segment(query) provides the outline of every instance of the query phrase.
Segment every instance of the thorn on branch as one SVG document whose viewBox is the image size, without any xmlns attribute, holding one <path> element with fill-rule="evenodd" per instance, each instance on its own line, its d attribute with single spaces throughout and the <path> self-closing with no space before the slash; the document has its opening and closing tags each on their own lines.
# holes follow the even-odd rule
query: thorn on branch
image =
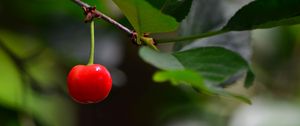
<svg viewBox="0 0 300 126">
<path fill-rule="evenodd" d="M 137 43 L 137 34 L 134 30 L 134 33 L 133 31 L 131 35 L 130 33 L 130 39 L 132 42 L 134 44 L 138 46 L 139 46 L 141 45 Z"/>
<path fill-rule="evenodd" d="M 150 33 L 144 33 L 143 37 L 150 38 L 151 38 L 150 35 Z M 153 38 L 151 39 L 153 39 L 152 43 L 153 45 L 157 45 L 157 43 L 155 39 Z"/>
<path fill-rule="evenodd" d="M 100 17 L 101 15 L 97 13 L 96 12 L 96 7 L 95 6 L 91 7 L 84 7 L 83 5 L 82 9 L 83 8 L 85 16 L 86 16 L 84 20 L 86 22 L 84 23 L 90 22 L 96 17 Z"/>
<path fill-rule="evenodd" d="M 112 24 L 123 31 L 131 35 L 133 31 L 129 29 L 113 19 L 108 16 L 97 10 L 96 11 L 96 7 L 92 7 L 86 3 L 82 2 L 84 1 L 78 0 L 71 0 L 78 5 L 83 8 L 84 12 L 85 16 L 86 14 L 85 21 L 85 22 L 89 22 L 95 18 L 103 19 L 105 21 L 111 24 Z"/>
<path fill-rule="evenodd" d="M 130 38 L 133 44 L 137 45 L 138 46 L 144 45 L 148 45 L 148 44 L 156 46 L 157 44 L 156 40 L 154 38 L 150 37 L 150 34 L 148 33 L 144 33 L 144 34 L 141 39 L 141 41 L 140 39 L 141 43 L 138 43 L 137 38 L 138 40 L 137 36 L 137 32 L 133 31 L 131 35 L 130 33 Z M 145 43 L 145 39 L 148 39 L 147 43 L 146 41 Z M 152 41 L 149 40 L 150 38 L 151 40 Z"/>
</svg>

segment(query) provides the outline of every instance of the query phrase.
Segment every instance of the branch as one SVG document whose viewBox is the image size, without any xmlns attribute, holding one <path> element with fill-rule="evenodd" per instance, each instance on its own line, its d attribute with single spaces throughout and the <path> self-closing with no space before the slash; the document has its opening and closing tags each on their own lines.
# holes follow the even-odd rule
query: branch
<svg viewBox="0 0 300 126">
<path fill-rule="evenodd" d="M 102 19 L 107 22 L 114 25 L 119 29 L 127 33 L 132 36 L 133 36 L 135 32 L 134 32 L 121 24 L 116 21 L 108 16 L 95 9 L 96 8 L 89 5 L 90 4 L 85 3 L 80 0 L 71 0 L 75 3 L 80 6 L 84 9 L 86 14 L 88 15 L 86 16 L 93 16 L 91 17 L 87 17 L 87 19 L 92 20 L 92 18 L 97 18 Z M 92 15 L 89 15 L 90 14 Z"/>
<path fill-rule="evenodd" d="M 97 18 L 102 19 L 107 22 L 114 25 L 115 26 L 119 29 L 129 34 L 133 42 L 138 45 L 142 45 L 138 43 L 136 43 L 137 36 L 136 32 L 133 31 L 124 26 L 113 19 L 97 10 L 95 9 L 97 8 L 93 7 L 86 3 L 80 0 L 71 0 L 75 3 L 83 8 L 85 12 L 86 16 L 85 22 L 86 21 L 90 21 L 94 19 L 92 18 Z M 199 39 L 216 35 L 228 32 L 227 30 L 218 30 L 220 31 L 216 31 L 204 33 L 198 35 L 188 36 L 176 38 L 165 38 L 157 39 L 153 40 L 152 44 L 150 43 L 153 46 L 158 43 L 162 43 L 179 42 L 183 42 L 185 41 Z M 148 38 L 150 37 L 146 35 L 145 35 L 142 36 Z"/>
</svg>

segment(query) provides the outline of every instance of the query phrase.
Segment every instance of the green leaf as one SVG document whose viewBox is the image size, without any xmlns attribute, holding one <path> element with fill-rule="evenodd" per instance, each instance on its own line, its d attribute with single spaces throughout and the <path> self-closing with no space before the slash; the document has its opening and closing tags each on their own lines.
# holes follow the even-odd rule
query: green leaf
<svg viewBox="0 0 300 126">
<path fill-rule="evenodd" d="M 215 92 L 221 96 L 226 97 L 231 97 L 239 100 L 251 105 L 252 103 L 250 99 L 244 96 L 238 94 L 227 92 L 221 89 L 215 89 Z"/>
<path fill-rule="evenodd" d="M 244 87 L 248 88 L 252 86 L 254 81 L 255 77 L 254 73 L 249 69 L 247 72 L 246 79 L 245 77 Z"/>
<path fill-rule="evenodd" d="M 67 100 L 55 93 L 47 93 L 43 94 L 35 92 L 31 87 L 33 82 L 31 82 L 28 74 L 30 74 L 32 78 L 35 78 L 36 84 L 43 88 L 47 88 L 53 85 L 57 79 L 56 77 L 62 74 L 58 72 L 54 72 L 53 66 L 55 61 L 50 55 L 45 55 L 41 54 L 42 58 L 31 57 L 30 64 L 26 64 L 25 62 L 16 62 L 12 59 L 17 58 L 26 58 L 34 54 L 39 46 L 40 41 L 36 41 L 34 38 L 20 34 L 9 32 L 1 31 L 0 40 L 0 76 L 0 105 L 9 108 L 11 108 L 19 112 L 25 113 L 32 116 L 45 126 L 74 126 L 74 118 L 73 107 Z M 10 57 L 10 50 L 12 53 L 12 55 L 16 55 L 16 57 Z M 31 67 L 32 68 L 26 68 L 27 65 Z M 42 86 L 45 83 L 49 84 L 47 85 Z M 22 68 L 18 67 L 22 65 Z M 25 45 L 27 44 L 31 46 Z"/>
<path fill-rule="evenodd" d="M 45 90 L 52 88 L 60 87 L 60 84 L 64 84 L 65 82 L 63 78 L 65 76 L 64 74 L 59 67 L 54 61 L 55 61 L 55 57 L 53 54 L 52 50 L 44 50 L 43 52 L 39 53 L 39 55 L 32 58 L 25 63 L 24 64 L 26 68 L 26 70 L 31 76 L 33 78 L 36 80 L 39 87 Z"/>
<path fill-rule="evenodd" d="M 208 87 L 204 84 L 204 80 L 202 76 L 198 73 L 194 71 L 190 70 L 174 70 L 172 71 L 160 71 L 155 73 L 153 77 L 153 80 L 157 82 L 164 82 L 169 81 L 174 85 L 176 86 L 180 84 L 188 84 L 192 86 L 198 90 L 199 92 L 210 95 L 215 95 L 219 96 L 228 97 L 234 98 L 249 104 L 251 104 L 251 101 L 247 98 L 243 96 L 236 94 L 224 91 L 223 89 L 216 88 L 212 87 Z"/>
<path fill-rule="evenodd" d="M 189 36 L 182 37 L 176 38 L 167 38 L 157 39 L 157 43 L 164 43 L 182 41 L 192 40 L 209 37 L 228 32 L 233 31 L 240 31 L 258 29 L 270 28 L 278 26 L 300 24 L 300 0 L 256 0 L 241 8 L 228 22 L 221 30 L 210 32 L 200 33 Z"/>
<path fill-rule="evenodd" d="M 161 82 L 170 81 L 173 85 L 184 84 L 189 84 L 195 88 L 199 91 L 206 94 L 223 96 L 228 97 L 232 97 L 240 100 L 249 104 L 252 102 L 246 97 L 231 93 L 225 91 L 214 86 L 207 87 L 204 83 L 204 80 L 213 81 L 211 82 L 220 83 L 224 81 L 238 72 L 242 70 L 248 69 L 248 65 L 246 61 L 240 56 L 234 52 L 228 50 L 220 47 L 212 47 L 198 48 L 182 52 L 175 53 L 174 56 L 171 54 L 161 53 L 154 50 L 148 47 L 142 47 L 139 52 L 141 57 L 147 62 L 161 69 L 168 70 L 155 73 L 152 79 L 157 82 Z M 204 74 L 206 76 L 200 76 Z M 179 60 L 175 59 L 178 58 Z M 182 63 L 184 66 L 183 68 Z"/>
<path fill-rule="evenodd" d="M 197 48 L 181 52 L 178 52 L 173 54 L 186 69 L 189 69 L 194 70 L 200 73 L 204 78 L 207 81 L 214 84 L 218 84 L 223 82 L 230 78 L 232 76 L 244 70 L 248 70 L 248 65 L 246 61 L 238 54 L 234 52 L 224 48 L 220 47 L 200 47 L 202 48 Z"/>
<path fill-rule="evenodd" d="M 171 15 L 173 17 L 179 22 L 183 20 L 189 12 L 193 0 L 145 0 L 147 1 L 156 8 L 165 14 Z"/>
<path fill-rule="evenodd" d="M 53 69 L 54 63 L 53 65 L 53 60 L 55 60 L 53 53 L 49 50 L 47 50 L 43 47 L 42 46 L 42 41 L 41 41 L 33 36 L 20 34 L 2 30 L 4 31 L 0 31 L 0 44 L 4 46 L 20 59 L 25 59 L 23 60 L 28 62 L 23 62 L 24 65 L 26 70 L 32 77 L 37 80 L 40 87 L 47 88 L 56 86 L 58 85 L 53 85 L 58 83 L 58 81 L 62 75 L 59 75 L 60 71 L 57 71 L 60 69 Z M 27 59 L 29 58 L 30 60 Z"/>
<path fill-rule="evenodd" d="M 139 54 L 142 59 L 150 64 L 151 64 L 160 69 L 167 70 L 173 70 L 184 69 L 184 68 L 180 62 L 172 55 L 171 54 L 161 53 L 148 47 L 143 47 L 139 50 Z"/>
<path fill-rule="evenodd" d="M 0 46 L 0 76 L 0 87 L 1 85 L 0 92 L 0 104 L 4 105 L 4 106 L 16 109 L 20 106 L 22 105 L 22 96 L 23 92 L 22 87 L 22 80 L 18 70 L 9 56 L 5 54 L 5 53 Z"/>
<path fill-rule="evenodd" d="M 209 90 L 204 83 L 202 76 L 201 76 L 196 72 L 189 70 L 174 70 L 172 71 L 163 71 L 155 73 L 153 77 L 153 80 L 157 82 L 161 82 L 170 81 L 173 85 L 177 86 L 179 84 L 190 84 L 190 85 L 195 87 L 203 92 L 210 94 L 212 94 Z"/>
<path fill-rule="evenodd" d="M 220 0 L 195 0 L 194 2 L 193 0 L 193 5 L 187 17 L 182 21 L 178 30 L 178 35 L 181 36 L 187 36 L 196 35 L 200 33 L 203 33 L 211 31 L 218 28 L 225 23 L 224 9 L 223 6 L 224 2 Z M 186 42 L 181 42 L 175 43 L 173 50 L 179 50 L 185 46 L 190 44 L 195 41 L 184 41 Z"/>
<path fill-rule="evenodd" d="M 269 28 L 284 25 L 291 25 L 300 23 L 300 1 L 298 0 L 255 0 L 241 9 L 232 17 L 228 23 L 223 29 L 232 31 L 235 30 L 248 30 L 264 28 Z"/>
<path fill-rule="evenodd" d="M 41 49 L 41 41 L 37 39 L 32 36 L 29 35 L 17 34 L 13 32 L 1 30 L 0 33 L 0 41 L 4 44 L 16 55 L 20 58 L 27 58 L 27 57 L 32 55 L 38 51 L 35 50 L 39 50 L 40 47 Z"/>
<path fill-rule="evenodd" d="M 168 32 L 176 30 L 178 26 L 178 24 L 174 18 L 170 16 L 164 14 L 157 9 L 152 6 L 147 2 L 144 0 L 113 0 L 116 5 L 120 8 L 131 24 L 137 32 L 141 35 L 144 33 L 151 33 Z"/>
<path fill-rule="evenodd" d="M 205 81 L 211 84 L 218 84 L 222 83 L 227 80 L 231 77 L 241 72 L 247 71 L 249 68 L 247 61 L 238 54 L 234 52 L 224 48 L 220 47 L 205 47 L 197 48 L 181 52 L 178 52 L 173 54 L 161 53 L 152 49 L 148 47 L 142 47 L 139 52 L 141 58 L 148 63 L 160 69 L 167 70 L 178 70 L 187 69 L 196 71 L 202 75 Z"/>
<path fill-rule="evenodd" d="M 75 118 L 74 108 L 67 99 L 60 97 L 56 95 L 46 96 L 40 95 L 35 93 L 30 90 L 28 90 L 27 94 L 24 94 L 26 99 L 26 104 L 23 105 L 25 106 L 20 106 L 21 110 L 22 110 L 33 116 L 39 120 L 44 126 L 74 126 L 75 124 L 74 120 Z"/>
</svg>

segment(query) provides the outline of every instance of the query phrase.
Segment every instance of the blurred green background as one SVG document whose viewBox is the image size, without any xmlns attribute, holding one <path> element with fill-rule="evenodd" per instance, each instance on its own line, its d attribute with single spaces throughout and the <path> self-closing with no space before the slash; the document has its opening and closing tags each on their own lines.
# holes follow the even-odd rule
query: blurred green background
<svg viewBox="0 0 300 126">
<path fill-rule="evenodd" d="M 111 126 L 240 126 L 300 126 L 299 90 L 300 76 L 300 26 L 281 27 L 265 30 L 256 30 L 251 32 L 251 44 L 253 69 L 257 77 L 254 86 L 249 89 L 244 89 L 242 85 L 242 79 L 227 88 L 231 91 L 243 94 L 251 98 L 253 105 L 248 105 L 232 99 L 208 96 L 199 94 L 189 87 L 183 86 L 176 87 L 166 84 L 157 84 L 152 81 L 152 74 L 157 70 L 142 61 L 138 56 L 138 47 L 131 43 L 126 35 L 111 25 L 101 21 L 96 21 L 96 52 L 95 62 L 107 66 L 113 76 L 113 90 L 106 100 L 98 104 L 84 105 L 75 103 L 68 95 L 66 89 L 66 77 L 70 69 L 77 64 L 87 64 L 89 52 L 89 25 L 83 22 L 84 17 L 81 8 L 69 0 L 16 0 L 12 1 L 6 0 L 0 0 L 0 7 L 0 126 L 96 126 L 100 125 Z M 129 27 L 128 21 L 124 17 L 111 0 L 84 0 L 89 4 L 96 5 L 98 9 Z M 220 8 L 226 10 L 225 17 L 232 15 L 236 10 L 250 1 L 236 0 L 225 0 Z M 159 47 L 166 51 L 172 49 L 172 44 L 164 44 Z M 210 19 L 221 17 L 209 11 L 205 15 Z"/>
</svg>

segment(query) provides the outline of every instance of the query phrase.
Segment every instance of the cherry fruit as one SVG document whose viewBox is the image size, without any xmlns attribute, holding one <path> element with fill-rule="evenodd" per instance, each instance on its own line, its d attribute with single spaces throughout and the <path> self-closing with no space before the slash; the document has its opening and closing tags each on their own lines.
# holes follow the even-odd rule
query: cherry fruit
<svg viewBox="0 0 300 126">
<path fill-rule="evenodd" d="M 75 101 L 85 104 L 92 103 L 96 103 L 101 101 L 105 99 L 108 95 L 111 89 L 112 85 L 112 79 L 108 70 L 103 66 L 99 64 L 94 64 L 90 65 L 77 65 L 71 69 L 71 70 L 67 78 L 68 89 L 69 93 Z"/>
</svg>

